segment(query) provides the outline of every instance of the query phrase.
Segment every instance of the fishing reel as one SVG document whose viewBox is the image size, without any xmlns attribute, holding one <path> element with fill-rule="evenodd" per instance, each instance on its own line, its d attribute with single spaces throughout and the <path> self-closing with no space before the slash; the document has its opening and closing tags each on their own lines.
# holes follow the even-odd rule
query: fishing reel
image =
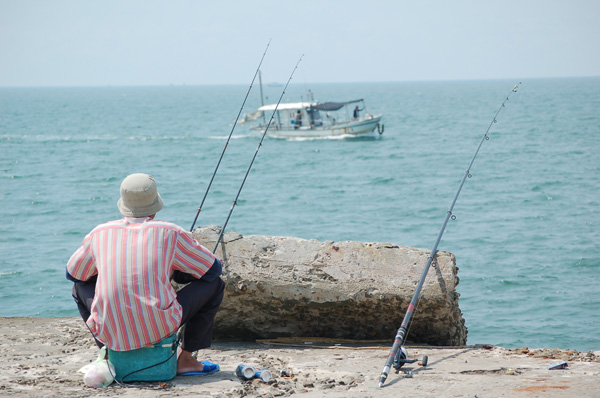
<svg viewBox="0 0 600 398">
<path fill-rule="evenodd" d="M 401 367 L 406 363 L 410 363 L 419 362 L 419 366 L 420 365 L 424 367 L 427 366 L 428 360 L 428 355 L 423 355 L 422 359 L 407 359 L 408 354 L 404 346 L 401 346 L 394 357 L 393 366 L 397 373 L 399 373 Z"/>
</svg>

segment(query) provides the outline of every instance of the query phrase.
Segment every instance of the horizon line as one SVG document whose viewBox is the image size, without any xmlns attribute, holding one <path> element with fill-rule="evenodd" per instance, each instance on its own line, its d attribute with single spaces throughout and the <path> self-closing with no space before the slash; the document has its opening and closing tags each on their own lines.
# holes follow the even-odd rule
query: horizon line
<svg viewBox="0 0 600 398">
<path fill-rule="evenodd" d="M 404 83 L 421 83 L 444 82 L 475 82 L 479 81 L 536 80 L 571 79 L 587 79 L 600 78 L 600 75 L 590 75 L 588 76 L 554 76 L 540 77 L 516 78 L 505 77 L 499 78 L 483 78 L 461 79 L 440 79 L 406 80 L 382 81 L 367 81 L 325 82 L 314 81 L 314 82 L 290 83 L 290 86 L 313 84 L 377 84 Z M 153 87 L 157 88 L 172 87 L 234 86 L 243 85 L 247 83 L 184 83 L 152 84 L 154 83 L 126 84 L 113 84 L 109 83 L 103 84 L 84 84 L 56 85 L 52 84 L 44 85 L 0 85 L 0 89 L 11 88 L 112 88 L 140 88 L 144 87 L 148 88 Z M 263 82 L 264 86 L 281 86 L 284 84 L 274 81 L 272 82 Z"/>
</svg>

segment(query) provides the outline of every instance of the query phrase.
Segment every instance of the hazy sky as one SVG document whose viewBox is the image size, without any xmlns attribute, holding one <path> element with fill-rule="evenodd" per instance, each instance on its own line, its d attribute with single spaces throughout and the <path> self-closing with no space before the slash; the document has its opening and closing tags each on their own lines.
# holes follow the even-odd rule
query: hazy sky
<svg viewBox="0 0 600 398">
<path fill-rule="evenodd" d="M 0 86 L 24 86 L 249 84 L 270 38 L 271 44 L 262 68 L 264 82 L 286 82 L 300 55 L 304 57 L 294 77 L 294 82 L 356 82 L 557 77 L 600 75 L 600 0 L 504 0 L 500 1 L 412 0 L 314 0 L 294 1 L 246 0 L 234 1 L 148 0 L 94 1 L 72 0 L 0 0 Z"/>
</svg>

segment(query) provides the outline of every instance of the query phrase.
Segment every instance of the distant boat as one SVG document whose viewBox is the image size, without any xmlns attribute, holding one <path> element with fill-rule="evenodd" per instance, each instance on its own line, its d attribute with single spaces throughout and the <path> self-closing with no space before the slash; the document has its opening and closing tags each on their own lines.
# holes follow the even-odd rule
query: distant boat
<svg viewBox="0 0 600 398">
<path fill-rule="evenodd" d="M 278 138 L 312 138 L 338 136 L 355 136 L 372 133 L 377 129 L 378 133 L 383 134 L 384 126 L 380 123 L 382 115 L 373 115 L 366 110 L 363 98 L 344 102 L 319 102 L 315 101 L 291 103 L 280 103 L 267 132 L 268 136 Z M 242 123 L 262 118 L 263 122 L 250 128 L 264 132 L 268 124 L 267 117 L 270 118 L 277 104 L 263 105 L 254 113 L 245 115 L 241 122 Z"/>
</svg>

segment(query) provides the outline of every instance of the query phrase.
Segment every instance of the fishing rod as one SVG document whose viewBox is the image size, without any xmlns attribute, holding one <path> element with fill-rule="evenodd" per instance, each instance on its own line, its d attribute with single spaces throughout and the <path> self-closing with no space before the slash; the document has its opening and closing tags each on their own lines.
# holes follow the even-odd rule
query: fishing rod
<svg viewBox="0 0 600 398">
<path fill-rule="evenodd" d="M 411 319 L 413 313 L 417 304 L 419 296 L 431 264 L 437 253 L 437 249 L 449 220 L 456 218 L 452 212 L 466 179 L 471 177 L 470 170 L 475 160 L 484 141 L 489 139 L 488 134 L 493 124 L 497 122 L 497 116 L 504 107 L 510 96 L 513 92 L 517 92 L 518 86 L 522 83 L 518 82 L 514 87 L 502 103 L 484 134 L 466 171 L 444 220 L 443 224 L 428 258 L 423 272 L 411 301 L 408 307 L 401 325 L 397 332 L 394 342 L 380 377 L 379 386 L 381 389 L 387 378 L 393 362 L 395 370 L 399 370 L 404 363 L 411 363 L 416 361 L 406 359 L 406 351 L 403 346 Z M 422 362 L 424 367 L 428 363 L 425 355 Z"/>
<path fill-rule="evenodd" d="M 295 66 L 284 88 L 272 114 L 266 127 L 263 133 L 260 141 L 257 147 L 253 157 L 248 168 L 235 198 L 233 202 L 225 222 L 223 226 L 217 239 L 216 244 L 212 252 L 215 253 L 224 234 L 225 229 L 231 216 L 240 194 L 254 162 L 257 156 L 259 150 L 265 137 L 268 130 L 273 120 L 281 101 L 292 78 L 298 66 L 304 55 L 302 55 Z"/>
<path fill-rule="evenodd" d="M 293 76 L 293 75 L 304 55 L 302 55 L 296 64 L 284 88 L 267 125 L 248 168 L 235 198 L 233 202 L 225 222 L 216 241 L 215 247 L 213 248 L 212 253 L 215 253 L 223 237 L 225 229 L 231 216 L 244 185 L 264 139 L 277 111 L 278 107 Z M 191 277 L 186 277 L 181 272 L 179 283 L 191 282 Z M 193 357 L 197 357 L 198 350 L 193 353 Z"/>
<path fill-rule="evenodd" d="M 212 184 L 225 152 L 227 148 L 233 133 L 246 102 L 254 83 L 257 76 L 260 72 L 260 68 L 270 45 L 271 39 L 270 39 L 260 61 L 242 104 L 236 118 L 225 144 L 209 183 L 203 198 L 195 216 L 194 220 L 190 229 L 190 232 L 192 232 L 201 211 L 204 203 Z"/>
</svg>

